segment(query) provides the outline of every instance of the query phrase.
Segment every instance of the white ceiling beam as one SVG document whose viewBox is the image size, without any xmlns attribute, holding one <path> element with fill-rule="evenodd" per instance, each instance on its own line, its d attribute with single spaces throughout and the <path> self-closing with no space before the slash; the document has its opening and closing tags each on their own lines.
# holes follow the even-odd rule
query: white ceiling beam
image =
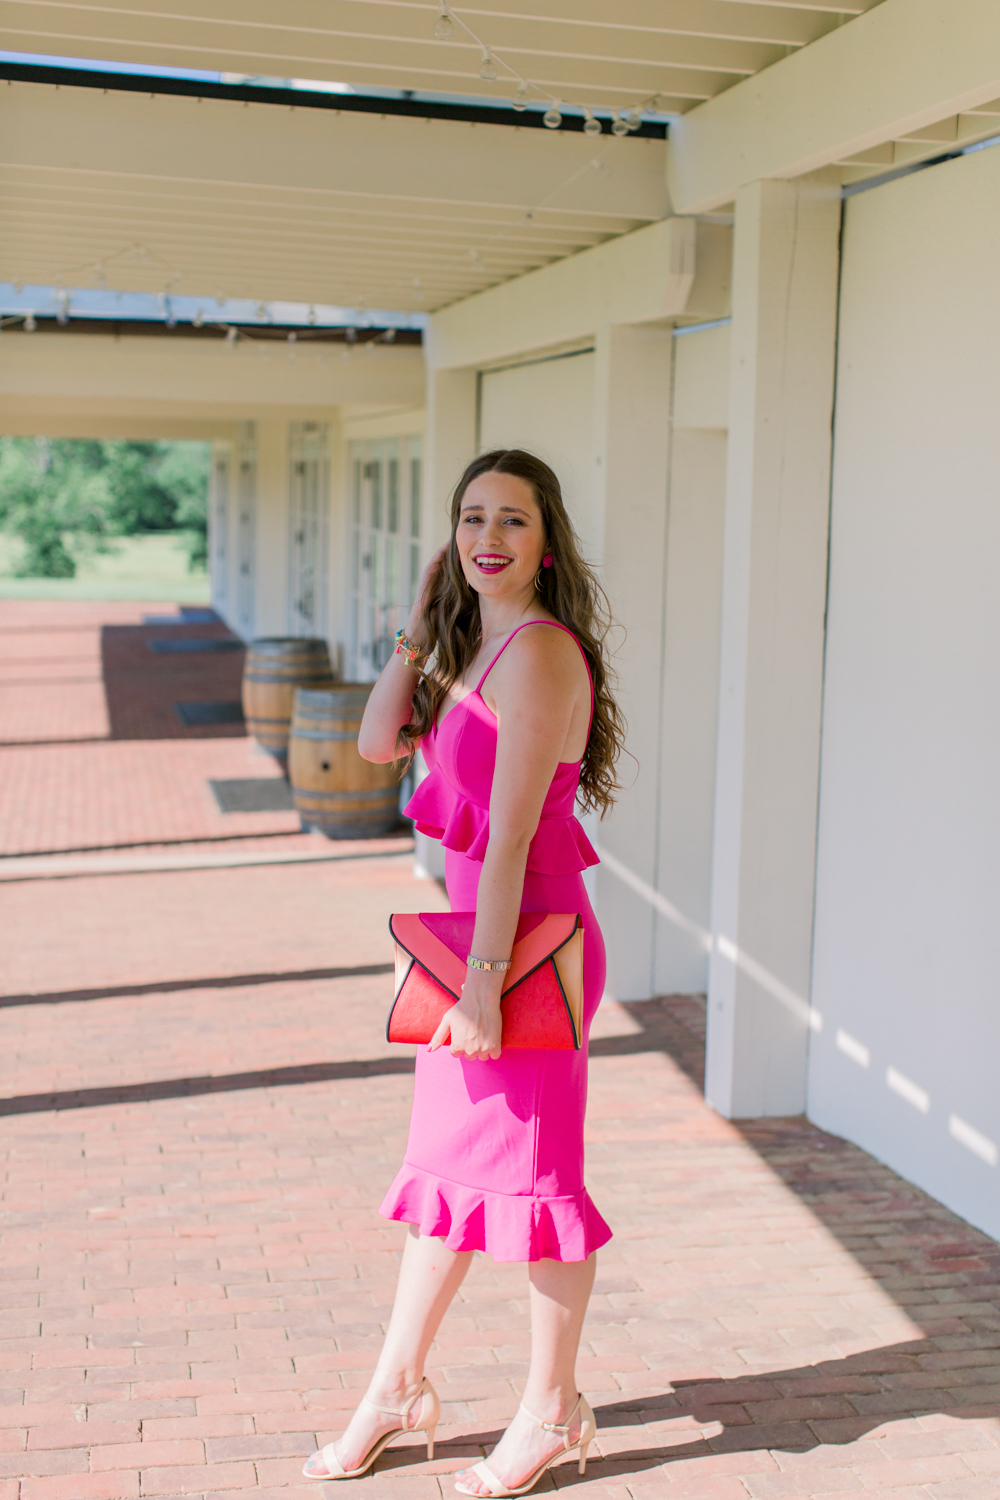
<svg viewBox="0 0 1000 1500">
<path fill-rule="evenodd" d="M 307 110 L 223 100 L 103 92 L 87 88 L 16 83 L 0 89 L 0 166 L 117 175 L 122 189 L 154 179 L 173 189 L 191 183 L 230 189 L 257 185 L 307 193 L 316 201 L 326 195 L 347 193 L 374 200 L 420 203 L 476 203 L 524 210 L 543 204 L 568 211 L 646 219 L 661 217 L 666 207 L 662 175 L 665 142 L 606 137 L 599 143 L 577 134 L 433 120 Z M 587 170 L 598 154 L 606 170 Z"/>
<path fill-rule="evenodd" d="M 253 407 L 329 406 L 351 401 L 420 405 L 424 390 L 423 354 L 420 346 L 380 347 L 349 352 L 337 346 L 320 351 L 299 346 L 290 364 L 284 345 L 272 345 L 270 355 L 262 355 L 257 347 L 229 347 L 224 342 L 165 336 L 149 337 L 45 332 L 7 333 L 0 342 L 0 397 L 7 401 L 118 403 L 122 410 L 158 412 L 165 416 L 182 409 L 194 414 L 203 403 L 244 420 L 254 415 Z"/>
<path fill-rule="evenodd" d="M 592 335 L 600 325 L 657 321 L 683 313 L 694 281 L 696 226 L 691 219 L 670 219 L 644 228 L 492 288 L 433 314 L 425 338 L 428 361 L 433 368 L 462 367 L 489 363 L 534 350 L 566 344 Z"/>
<path fill-rule="evenodd" d="M 959 114 L 1000 96 L 1000 6 L 979 0 L 885 0 L 867 13 L 689 113 L 672 128 L 668 151 L 668 185 L 674 213 L 699 213 L 729 202 L 740 187 L 766 178 L 791 178 L 874 149 L 950 115 Z"/>
</svg>

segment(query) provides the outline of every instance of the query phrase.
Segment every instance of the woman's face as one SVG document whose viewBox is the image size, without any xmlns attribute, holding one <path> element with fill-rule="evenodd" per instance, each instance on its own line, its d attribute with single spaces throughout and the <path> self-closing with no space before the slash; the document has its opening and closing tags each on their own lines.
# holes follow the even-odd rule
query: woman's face
<svg viewBox="0 0 1000 1500">
<path fill-rule="evenodd" d="M 531 485 L 517 476 L 491 471 L 481 475 L 470 483 L 464 494 L 455 538 L 462 567 L 469 585 L 482 596 L 508 598 L 534 588 L 534 580 L 547 544 L 542 516 Z"/>
</svg>

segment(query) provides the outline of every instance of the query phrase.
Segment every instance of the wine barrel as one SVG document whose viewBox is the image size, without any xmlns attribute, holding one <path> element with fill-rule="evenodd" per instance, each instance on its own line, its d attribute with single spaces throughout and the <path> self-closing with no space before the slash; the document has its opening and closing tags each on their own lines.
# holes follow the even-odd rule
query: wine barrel
<svg viewBox="0 0 1000 1500">
<path fill-rule="evenodd" d="M 304 828 L 318 831 L 335 840 L 383 836 L 393 831 L 398 819 L 400 773 L 390 764 L 374 764 L 363 760 L 356 746 L 364 709 L 373 685 L 347 683 L 320 690 L 299 688 L 295 694 L 289 742 L 289 775 L 294 803 Z"/>
<path fill-rule="evenodd" d="M 284 764 L 287 758 L 289 733 L 295 689 L 299 686 L 326 686 L 332 684 L 333 676 L 326 642 L 318 638 L 259 638 L 251 642 L 246 655 L 242 688 L 243 711 L 247 728 L 261 746 Z"/>
</svg>

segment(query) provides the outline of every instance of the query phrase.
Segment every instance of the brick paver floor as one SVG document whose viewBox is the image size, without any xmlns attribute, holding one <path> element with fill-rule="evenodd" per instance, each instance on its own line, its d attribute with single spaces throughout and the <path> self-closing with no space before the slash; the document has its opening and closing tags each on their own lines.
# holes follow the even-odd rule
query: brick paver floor
<svg viewBox="0 0 1000 1500">
<path fill-rule="evenodd" d="M 406 1140 L 411 1058 L 384 1042 L 388 911 L 444 904 L 437 885 L 413 880 L 407 855 L 391 847 L 363 857 L 325 863 L 182 869 L 9 880 L 0 887 L 5 978 L 0 1006 L 0 1087 L 4 1156 L 0 1299 L 0 1500 L 98 1500 L 140 1496 L 285 1497 L 351 1492 L 394 1500 L 433 1500 L 453 1493 L 448 1474 L 488 1449 L 515 1408 L 525 1373 L 528 1334 L 524 1271 L 479 1255 L 431 1355 L 445 1417 L 433 1463 L 416 1441 L 387 1450 L 371 1477 L 338 1487 L 302 1481 L 303 1457 L 336 1434 L 366 1381 L 387 1316 L 403 1232 L 375 1212 Z M 539 1489 L 577 1487 L 584 1500 L 805 1500 L 850 1496 L 921 1500 L 997 1500 L 1000 1495 L 1000 1249 L 859 1150 L 797 1119 L 729 1124 L 710 1112 L 699 1095 L 703 1013 L 697 998 L 671 998 L 601 1009 L 594 1032 L 588 1129 L 589 1184 L 616 1237 L 602 1253 L 580 1361 L 581 1383 L 598 1412 L 598 1442 L 582 1481 L 572 1461 L 553 1470 Z M 201 741 L 209 757 L 224 740 Z"/>
</svg>

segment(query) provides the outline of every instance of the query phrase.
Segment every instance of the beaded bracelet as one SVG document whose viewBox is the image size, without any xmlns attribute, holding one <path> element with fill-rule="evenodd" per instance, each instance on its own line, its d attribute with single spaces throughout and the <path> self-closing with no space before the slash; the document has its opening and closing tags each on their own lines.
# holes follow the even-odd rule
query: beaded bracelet
<svg viewBox="0 0 1000 1500">
<path fill-rule="evenodd" d="M 511 960 L 484 960 L 469 954 L 466 960 L 468 967 L 483 971 L 495 971 L 506 972 L 511 966 Z"/>
<path fill-rule="evenodd" d="M 406 635 L 404 630 L 400 629 L 395 633 L 396 652 L 402 655 L 407 665 L 414 667 L 418 671 L 422 671 L 417 662 L 428 660 L 427 653 L 413 643 Z"/>
</svg>

